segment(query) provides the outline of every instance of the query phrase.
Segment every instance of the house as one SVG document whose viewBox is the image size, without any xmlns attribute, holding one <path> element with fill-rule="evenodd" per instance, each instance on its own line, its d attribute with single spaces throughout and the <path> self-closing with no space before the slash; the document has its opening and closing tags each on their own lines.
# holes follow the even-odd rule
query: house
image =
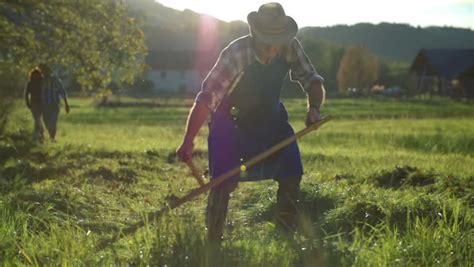
<svg viewBox="0 0 474 267">
<path fill-rule="evenodd" d="M 216 61 L 218 56 L 218 52 L 211 50 L 206 51 L 190 50 L 173 50 L 160 50 L 150 51 L 146 59 L 146 62 L 150 68 L 146 75 L 148 80 L 153 83 L 153 90 L 156 92 L 164 91 L 171 92 L 195 92 L 199 91 L 203 80 Z"/>
<path fill-rule="evenodd" d="M 416 76 L 417 80 L 417 93 L 426 93 L 444 95 L 467 97 L 474 97 L 474 49 L 421 49 L 415 58 L 410 68 L 410 72 Z"/>
</svg>

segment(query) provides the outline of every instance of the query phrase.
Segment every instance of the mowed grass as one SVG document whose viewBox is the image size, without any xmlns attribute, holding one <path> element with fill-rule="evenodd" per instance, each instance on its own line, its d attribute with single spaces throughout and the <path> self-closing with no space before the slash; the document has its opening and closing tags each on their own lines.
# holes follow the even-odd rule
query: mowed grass
<svg viewBox="0 0 474 267">
<path fill-rule="evenodd" d="M 211 249 L 206 242 L 204 216 L 206 201 L 205 195 L 153 221 L 145 215 L 164 206 L 169 196 L 181 196 L 197 186 L 186 166 L 177 161 L 174 151 L 181 141 L 191 100 L 178 98 L 145 100 L 121 99 L 125 105 L 97 109 L 91 99 L 71 99 L 71 114 L 61 112 L 57 142 L 38 145 L 30 141 L 32 121 L 27 110 L 19 104 L 9 123 L 7 132 L 0 140 L 0 265 L 112 265 L 120 264 L 166 266 L 414 266 L 450 265 L 469 266 L 474 265 L 474 110 L 472 102 L 463 103 L 440 98 L 424 100 L 358 99 L 328 99 L 323 112 L 332 116 L 333 120 L 299 141 L 305 167 L 301 195 L 298 233 L 292 238 L 285 237 L 276 229 L 272 219 L 278 185 L 272 181 L 242 183 L 232 196 L 224 240 L 221 248 Z M 304 128 L 305 100 L 285 100 L 292 125 L 297 130 Z M 96 245 L 119 232 L 125 227 L 141 220 L 146 222 L 144 227 L 99 250 Z M 196 140 L 195 163 L 204 170 L 207 163 L 206 126 Z"/>
</svg>

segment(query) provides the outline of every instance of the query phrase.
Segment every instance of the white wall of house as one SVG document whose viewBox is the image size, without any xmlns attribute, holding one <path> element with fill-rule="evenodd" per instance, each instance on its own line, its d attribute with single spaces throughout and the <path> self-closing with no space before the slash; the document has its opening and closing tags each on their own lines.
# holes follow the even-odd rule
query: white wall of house
<svg viewBox="0 0 474 267">
<path fill-rule="evenodd" d="M 158 70 L 150 70 L 147 74 L 147 79 L 153 82 L 155 92 L 156 91 L 172 91 L 177 92 L 181 91 L 192 92 L 196 92 L 200 90 L 201 85 L 203 77 L 202 73 L 196 70 L 183 70 L 185 71 L 169 70 L 164 71 Z"/>
</svg>

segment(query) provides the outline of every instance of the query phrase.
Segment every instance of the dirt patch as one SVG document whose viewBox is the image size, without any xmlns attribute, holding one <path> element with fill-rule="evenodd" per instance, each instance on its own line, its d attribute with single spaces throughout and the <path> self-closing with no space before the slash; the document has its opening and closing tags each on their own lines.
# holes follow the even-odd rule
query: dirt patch
<svg viewBox="0 0 474 267">
<path fill-rule="evenodd" d="M 375 180 L 376 185 L 383 188 L 388 188 L 397 189 L 406 186 L 425 186 L 433 184 L 436 182 L 436 178 L 440 175 L 432 173 L 426 173 L 415 167 L 407 166 L 396 166 L 395 170 L 385 170 L 371 178 Z"/>
<path fill-rule="evenodd" d="M 334 176 L 334 180 L 338 181 L 345 180 L 354 180 L 355 178 L 356 177 L 352 174 L 348 173 L 343 173 L 341 174 L 337 174 Z"/>
<path fill-rule="evenodd" d="M 127 183 L 133 183 L 137 182 L 137 176 L 136 172 L 128 168 L 123 167 L 118 169 L 119 170 L 113 170 L 109 168 L 102 166 L 96 170 L 89 172 L 89 175 L 93 177 L 97 177 L 110 181 L 117 181 Z"/>
</svg>

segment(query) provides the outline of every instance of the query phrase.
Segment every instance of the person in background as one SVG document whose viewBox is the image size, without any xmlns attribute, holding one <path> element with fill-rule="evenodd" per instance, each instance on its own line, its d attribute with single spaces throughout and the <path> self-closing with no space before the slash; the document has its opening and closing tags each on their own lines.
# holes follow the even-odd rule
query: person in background
<svg viewBox="0 0 474 267">
<path fill-rule="evenodd" d="M 209 169 L 212 180 L 218 177 L 290 136 L 295 134 L 288 121 L 288 115 L 280 99 L 281 90 L 286 76 L 290 73 L 291 80 L 299 82 L 307 95 L 307 106 L 306 125 L 320 121 L 320 109 L 324 100 L 325 92 L 322 85 L 323 79 L 315 70 L 299 41 L 295 38 L 298 28 L 296 22 L 285 14 L 283 7 L 278 3 L 270 3 L 260 6 L 258 12 L 251 12 L 247 17 L 251 34 L 236 39 L 222 50 L 217 61 L 205 79 L 190 111 L 182 144 L 177 149 L 178 158 L 186 162 L 191 162 L 195 136 L 211 114 L 208 143 L 209 159 Z M 275 179 L 278 183 L 276 210 L 276 224 L 285 233 L 294 233 L 296 225 L 297 202 L 303 170 L 299 149 L 295 142 L 257 165 L 243 171 L 239 176 L 233 177 L 214 188 L 209 192 L 206 220 L 208 232 L 208 240 L 220 243 L 223 237 L 223 231 L 231 191 L 236 189 L 238 182 L 266 179 Z"/>
<path fill-rule="evenodd" d="M 44 64 L 40 64 L 39 68 L 43 74 L 43 78 L 41 81 L 41 107 L 43 118 L 44 123 L 48 131 L 50 137 L 53 142 L 57 141 L 56 140 L 58 118 L 60 109 L 60 100 L 63 99 L 64 101 L 66 114 L 70 112 L 70 108 L 68 103 L 67 94 L 59 78 L 53 76 L 51 70 L 48 65 Z"/>
<path fill-rule="evenodd" d="M 35 141 L 42 143 L 44 140 L 43 128 L 41 120 L 42 116 L 41 103 L 41 83 L 43 76 L 39 68 L 34 68 L 31 72 L 30 70 L 29 79 L 25 88 L 24 94 L 26 105 L 31 111 L 34 120 L 34 124 L 33 137 Z"/>
</svg>

